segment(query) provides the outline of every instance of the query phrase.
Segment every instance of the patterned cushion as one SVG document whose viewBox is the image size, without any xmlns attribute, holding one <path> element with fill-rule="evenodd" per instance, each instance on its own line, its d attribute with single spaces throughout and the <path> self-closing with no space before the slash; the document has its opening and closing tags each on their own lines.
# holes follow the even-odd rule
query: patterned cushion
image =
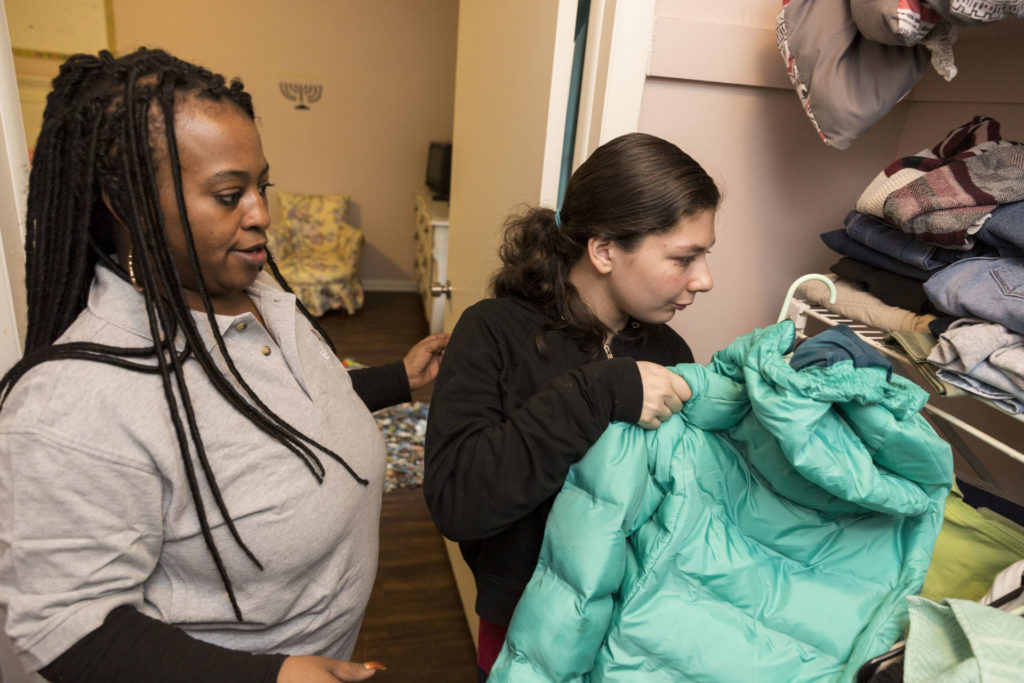
<svg viewBox="0 0 1024 683">
<path fill-rule="evenodd" d="M 294 247 L 292 243 L 290 230 L 282 225 L 276 223 L 272 223 L 267 230 L 267 248 L 277 262 L 289 257 L 294 251 Z"/>
<path fill-rule="evenodd" d="M 268 246 L 282 276 L 312 315 L 319 316 L 338 308 L 344 308 L 351 315 L 363 305 L 364 293 L 358 274 L 361 253 L 364 240 L 363 233 L 344 221 L 349 197 L 342 195 L 308 195 L 282 192 L 278 194 L 282 218 L 280 225 L 272 225 L 268 233 Z"/>
<path fill-rule="evenodd" d="M 282 276 L 313 316 L 320 316 L 334 309 L 345 309 L 349 314 L 353 314 L 362 307 L 364 300 L 364 290 L 358 275 L 358 257 L 355 268 L 339 261 L 329 262 L 317 260 L 298 260 L 290 259 L 277 262 Z"/>
<path fill-rule="evenodd" d="M 785 63 L 787 72 L 807 115 L 824 143 L 838 149 L 847 149 L 856 138 L 885 115 L 920 79 L 929 61 L 929 50 L 922 45 L 907 46 L 894 37 L 891 45 L 865 39 L 859 32 L 853 17 L 850 2 L 816 2 L 812 0 L 785 0 L 776 20 L 777 45 Z"/>
<path fill-rule="evenodd" d="M 348 196 L 335 194 L 321 195 L 297 194 L 281 192 L 278 195 L 284 224 L 289 230 L 292 249 L 298 254 L 335 253 L 338 249 L 341 236 L 340 228 L 346 217 L 348 205 Z"/>
</svg>

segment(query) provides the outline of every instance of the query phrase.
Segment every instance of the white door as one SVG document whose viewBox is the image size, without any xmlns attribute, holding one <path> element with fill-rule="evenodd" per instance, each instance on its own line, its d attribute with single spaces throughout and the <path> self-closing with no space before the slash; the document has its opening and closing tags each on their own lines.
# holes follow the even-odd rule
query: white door
<svg viewBox="0 0 1024 683">
<path fill-rule="evenodd" d="M 0 374 L 6 371 L 21 355 L 21 339 L 23 334 L 25 305 L 23 229 L 28 172 L 28 155 L 8 30 L 3 6 L 0 0 L 0 107 Z"/>
<path fill-rule="evenodd" d="M 18 320 L 24 315 L 24 281 L 23 228 L 25 193 L 27 185 L 28 157 L 6 17 L 0 1 L 0 101 L 0 374 L 4 373 L 22 355 Z M 28 683 L 42 679 L 25 674 L 6 635 L 0 631 L 0 681 L 7 683 Z M 6 620 L 6 614 L 0 608 L 0 625 Z"/>
</svg>

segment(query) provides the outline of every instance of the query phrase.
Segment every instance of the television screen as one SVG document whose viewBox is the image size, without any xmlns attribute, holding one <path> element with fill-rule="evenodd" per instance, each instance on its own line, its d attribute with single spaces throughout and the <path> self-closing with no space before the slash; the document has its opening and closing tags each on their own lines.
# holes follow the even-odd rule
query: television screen
<svg viewBox="0 0 1024 683">
<path fill-rule="evenodd" d="M 434 193 L 434 200 L 448 200 L 450 185 L 452 143 L 430 142 L 426 178 L 426 184 Z"/>
</svg>

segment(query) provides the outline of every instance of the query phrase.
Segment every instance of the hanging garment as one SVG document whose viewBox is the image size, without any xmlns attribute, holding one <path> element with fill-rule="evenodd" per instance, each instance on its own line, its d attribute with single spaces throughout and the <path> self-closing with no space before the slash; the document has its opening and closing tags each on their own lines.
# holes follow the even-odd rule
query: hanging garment
<svg viewBox="0 0 1024 683">
<path fill-rule="evenodd" d="M 903 680 L 907 683 L 966 683 L 970 681 L 982 681 L 986 683 L 1017 683 L 1024 678 L 1024 618 L 973 602 L 953 599 L 945 600 L 939 605 L 924 598 L 912 596 L 908 598 L 910 605 L 910 628 L 907 640 Z"/>
<path fill-rule="evenodd" d="M 942 507 L 953 477 L 951 451 L 919 414 L 926 392 L 868 359 L 841 361 L 794 370 L 784 357 L 794 343 L 794 325 L 787 321 L 746 335 L 715 354 L 707 367 L 687 363 L 675 367 L 694 391 L 682 411 L 653 431 L 615 422 L 571 472 L 549 515 L 539 564 L 513 616 L 505 645 L 488 681 L 756 681 L 849 680 L 861 663 L 889 648 L 906 626 L 905 596 L 920 589 L 942 519 Z"/>
<path fill-rule="evenodd" d="M 835 289 L 835 301 L 830 303 L 831 292 L 824 282 L 817 280 L 808 280 L 798 287 L 796 294 L 811 303 L 844 317 L 859 321 L 881 330 L 894 331 L 910 330 L 927 333 L 929 323 L 937 319 L 933 314 L 918 314 L 887 304 L 855 283 L 831 275 Z M 930 348 L 936 343 L 933 339 Z"/>
<path fill-rule="evenodd" d="M 831 147 L 844 150 L 862 133 L 876 122 L 909 91 L 920 78 L 929 62 L 928 51 L 923 45 L 908 45 L 901 40 L 894 45 L 864 39 L 851 12 L 851 2 L 815 2 L 811 0 L 784 0 L 776 21 L 777 45 L 784 62 L 786 70 L 809 119 L 822 140 Z"/>
</svg>

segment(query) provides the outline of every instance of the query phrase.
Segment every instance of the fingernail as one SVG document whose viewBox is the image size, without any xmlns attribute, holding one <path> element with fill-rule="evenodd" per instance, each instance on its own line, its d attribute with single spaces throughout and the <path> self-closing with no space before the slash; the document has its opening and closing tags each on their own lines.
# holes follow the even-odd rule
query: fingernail
<svg viewBox="0 0 1024 683">
<path fill-rule="evenodd" d="M 362 666 L 366 669 L 371 669 L 377 671 L 383 670 L 387 670 L 387 666 L 379 662 L 371 661 L 373 662 L 365 662 Z"/>
</svg>

